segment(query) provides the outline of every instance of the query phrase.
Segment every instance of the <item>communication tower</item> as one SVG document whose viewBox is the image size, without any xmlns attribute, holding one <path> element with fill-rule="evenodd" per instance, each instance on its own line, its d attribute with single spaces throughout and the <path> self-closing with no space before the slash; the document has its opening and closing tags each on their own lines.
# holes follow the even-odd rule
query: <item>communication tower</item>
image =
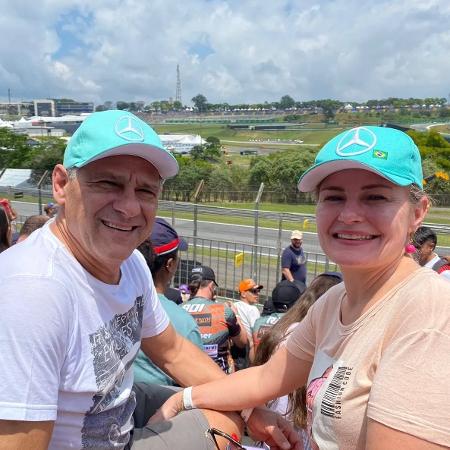
<svg viewBox="0 0 450 450">
<path fill-rule="evenodd" d="M 182 102 L 181 97 L 181 82 L 180 69 L 178 63 L 177 66 L 177 75 L 176 90 L 175 101 Z"/>
</svg>

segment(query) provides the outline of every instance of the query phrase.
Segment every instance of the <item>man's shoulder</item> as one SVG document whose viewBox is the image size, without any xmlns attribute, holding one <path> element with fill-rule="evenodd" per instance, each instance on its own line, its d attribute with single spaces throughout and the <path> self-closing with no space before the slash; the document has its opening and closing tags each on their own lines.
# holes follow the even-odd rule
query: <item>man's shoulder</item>
<svg viewBox="0 0 450 450">
<path fill-rule="evenodd" d="M 255 321 L 254 328 L 257 329 L 262 326 L 272 322 L 280 320 L 278 319 L 280 318 L 276 315 L 279 313 L 273 313 L 273 314 L 261 316 Z"/>
<path fill-rule="evenodd" d="M 194 319 L 182 306 L 183 305 L 178 305 L 160 293 L 158 296 L 164 309 L 169 317 L 176 330 L 178 328 L 178 324 L 184 327 L 197 327 L 196 323 Z"/>
<path fill-rule="evenodd" d="M 58 244 L 49 234 L 50 230 L 38 230 L 22 242 L 14 245 L 0 254 L 0 266 L 2 267 L 0 279 L 12 278 L 44 279 L 48 278 L 57 279 L 61 277 L 61 273 L 68 264 L 70 264 L 70 260 L 65 254 L 63 246 Z"/>
<path fill-rule="evenodd" d="M 151 275 L 150 271 L 142 254 L 138 250 L 134 250 L 132 254 L 126 259 L 121 263 L 121 274 L 125 283 L 134 285 L 146 290 L 153 285 L 153 279 Z"/>
<path fill-rule="evenodd" d="M 435 256 L 425 264 L 424 264 L 423 268 L 424 267 L 432 269 L 435 264 L 440 261 L 441 258 L 436 254 L 435 255 Z"/>
<path fill-rule="evenodd" d="M 251 305 L 241 300 L 239 302 L 238 300 L 235 304 L 236 307 L 239 312 L 250 313 L 258 311 L 259 313 L 257 306 L 253 305 Z"/>
<path fill-rule="evenodd" d="M 185 303 L 188 304 L 200 304 L 213 305 L 217 303 L 213 301 L 205 298 L 203 297 L 192 297 L 194 298 L 187 300 L 189 301 Z"/>
<path fill-rule="evenodd" d="M 178 305 L 172 301 L 162 294 L 158 294 L 158 297 L 164 309 L 170 318 L 175 317 L 180 317 L 185 318 L 189 320 L 193 320 L 191 316 L 182 306 L 183 305 Z"/>
</svg>

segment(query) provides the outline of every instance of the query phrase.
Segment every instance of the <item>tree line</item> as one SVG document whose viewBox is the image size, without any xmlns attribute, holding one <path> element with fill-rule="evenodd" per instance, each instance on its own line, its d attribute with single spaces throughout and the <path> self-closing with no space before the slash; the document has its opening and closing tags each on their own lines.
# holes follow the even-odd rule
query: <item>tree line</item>
<svg viewBox="0 0 450 450">
<path fill-rule="evenodd" d="M 194 148 L 189 156 L 176 155 L 180 168 L 178 176 L 165 182 L 164 189 L 183 192 L 192 192 L 201 179 L 205 181 L 206 189 L 211 192 L 238 191 L 256 191 L 263 181 L 266 190 L 282 193 L 296 191 L 299 175 L 305 171 L 312 163 L 318 150 L 314 148 L 306 147 L 275 152 L 269 155 L 252 157 L 249 166 L 237 164 L 229 164 L 231 158 L 223 153 L 219 139 L 215 137 L 208 137 L 205 144 Z M 55 164 L 62 163 L 66 143 L 63 139 L 48 137 L 37 140 L 18 134 L 7 128 L 0 128 L 0 168 L 23 168 L 32 169 L 32 178 L 34 182 L 38 181 L 44 170 L 52 170 Z M 421 132 L 409 131 L 409 133 L 419 147 L 422 156 L 424 176 L 427 181 L 427 189 L 431 194 L 450 193 L 450 184 L 448 175 L 450 171 L 450 144 L 436 131 Z"/>
<path fill-rule="evenodd" d="M 283 95 L 279 101 L 251 103 L 241 103 L 231 104 L 226 102 L 220 103 L 210 103 L 204 94 L 199 93 L 191 99 L 194 106 L 194 110 L 200 113 L 211 112 L 221 112 L 243 110 L 268 111 L 273 110 L 282 110 L 287 111 L 297 109 L 312 109 L 319 108 L 328 116 L 349 104 L 355 107 L 367 107 L 371 109 L 379 107 L 391 107 L 397 109 L 406 109 L 415 107 L 424 108 L 428 108 L 432 106 L 441 107 L 447 104 L 447 99 L 443 97 L 412 98 L 402 99 L 404 98 L 391 97 L 384 99 L 371 99 L 364 102 L 346 101 L 341 101 L 333 99 L 307 100 L 300 101 L 295 99 L 289 95 Z M 163 113 L 181 111 L 188 107 L 179 101 L 167 100 L 156 100 L 147 104 L 143 101 L 129 102 L 120 100 L 116 102 L 108 101 L 96 107 L 96 111 L 102 111 L 115 108 L 123 110 L 128 110 L 132 112 L 161 112 Z"/>
<path fill-rule="evenodd" d="M 299 176 L 313 163 L 318 148 L 305 147 L 274 152 L 268 155 L 252 157 L 249 167 L 236 164 L 227 164 L 227 155 L 220 155 L 216 152 L 211 156 L 211 143 L 204 146 L 199 146 L 194 149 L 191 157 L 177 156 L 180 167 L 179 175 L 165 183 L 165 189 L 183 192 L 192 192 L 201 180 L 205 180 L 205 189 L 209 192 L 250 191 L 257 191 L 260 183 L 264 183 L 266 191 L 273 191 L 279 193 L 296 193 Z M 431 194 L 450 193 L 450 183 L 448 174 L 450 173 L 450 144 L 438 133 L 434 131 L 425 132 L 409 131 L 409 133 L 418 146 L 422 157 L 424 177 L 426 181 L 426 189 Z"/>
</svg>

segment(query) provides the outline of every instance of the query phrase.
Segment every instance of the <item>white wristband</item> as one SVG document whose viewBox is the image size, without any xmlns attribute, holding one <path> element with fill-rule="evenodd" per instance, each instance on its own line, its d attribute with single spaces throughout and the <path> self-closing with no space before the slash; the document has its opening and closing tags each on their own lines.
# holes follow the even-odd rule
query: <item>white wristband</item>
<svg viewBox="0 0 450 450">
<path fill-rule="evenodd" d="M 192 386 L 190 387 L 188 387 L 183 390 L 183 398 L 182 396 L 183 402 L 183 409 L 186 410 L 190 410 L 195 408 L 195 407 L 192 400 Z"/>
<path fill-rule="evenodd" d="M 246 408 L 240 412 L 240 414 L 245 423 L 247 423 L 250 417 L 254 410 L 254 408 Z"/>
</svg>

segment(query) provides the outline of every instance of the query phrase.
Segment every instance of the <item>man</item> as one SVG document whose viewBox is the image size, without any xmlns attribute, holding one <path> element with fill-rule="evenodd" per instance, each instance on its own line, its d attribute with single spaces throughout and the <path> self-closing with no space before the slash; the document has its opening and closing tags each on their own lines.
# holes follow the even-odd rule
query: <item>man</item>
<svg viewBox="0 0 450 450">
<path fill-rule="evenodd" d="M 306 289 L 305 285 L 300 289 L 300 283 L 286 280 L 281 280 L 275 287 L 272 292 L 271 305 L 272 310 L 267 314 L 263 315 L 255 321 L 252 331 L 254 351 L 256 352 L 256 350 L 263 335 L 268 332 L 295 303 Z"/>
<path fill-rule="evenodd" d="M 432 269 L 450 281 L 450 266 L 449 262 L 446 258 L 442 258 L 434 252 L 437 244 L 437 235 L 432 229 L 426 226 L 421 226 L 416 231 L 413 237 L 413 243 L 417 250 L 416 256 L 420 265 Z"/>
<path fill-rule="evenodd" d="M 175 330 L 202 350 L 202 342 L 199 329 L 194 319 L 182 308 L 166 297 L 167 289 L 177 269 L 179 261 L 178 251 L 187 249 L 186 240 L 180 239 L 176 231 L 163 218 L 156 218 L 149 240 L 144 241 L 138 248 L 144 257 L 152 275 L 158 297 Z M 160 369 L 140 350 L 134 363 L 134 382 L 152 383 L 172 386 L 178 384 Z"/>
<path fill-rule="evenodd" d="M 215 299 L 217 295 L 217 285 L 214 272 L 210 267 L 204 266 L 200 266 L 192 269 L 190 278 L 189 287 L 191 294 L 191 299 L 181 306 L 194 317 L 200 329 L 204 350 L 218 365 L 225 373 L 231 373 L 233 369 L 230 364 L 231 358 L 228 339 L 230 338 L 233 344 L 241 348 L 245 348 L 247 341 L 247 335 L 245 329 L 241 328 L 234 311 L 228 304 L 216 302 Z"/>
<path fill-rule="evenodd" d="M 24 240 L 30 236 L 32 232 L 42 227 L 49 219 L 49 217 L 42 215 L 34 215 L 28 217 L 23 224 L 21 228 L 18 236 L 16 242 L 18 243 Z"/>
<path fill-rule="evenodd" d="M 44 208 L 44 211 L 48 218 L 53 218 L 57 213 L 57 206 L 52 202 L 50 202 L 46 204 Z"/>
<path fill-rule="evenodd" d="M 250 362 L 252 362 L 251 356 L 253 353 L 252 328 L 255 322 L 260 316 L 260 312 L 256 304 L 259 303 L 259 295 L 264 286 L 258 284 L 252 279 L 243 279 L 239 284 L 238 288 L 239 292 L 240 300 L 234 304 L 237 311 L 237 314 L 247 334 L 248 343 L 245 349 L 241 349 L 237 347 L 233 346 L 231 350 L 235 364 L 236 369 L 239 370 L 248 367 Z"/>
<path fill-rule="evenodd" d="M 17 213 L 13 207 L 12 207 L 10 202 L 7 198 L 3 198 L 1 199 L 0 200 L 0 207 L 3 207 L 5 211 L 7 214 L 9 221 L 12 222 L 16 220 L 17 218 Z"/>
<path fill-rule="evenodd" d="M 303 233 L 297 229 L 291 232 L 291 244 L 286 248 L 283 251 L 281 259 L 282 275 L 282 280 L 294 281 L 298 281 L 302 283 L 306 283 L 306 273 L 307 275 L 306 259 L 302 247 L 303 237 Z"/>
<path fill-rule="evenodd" d="M 58 164 L 53 171 L 53 195 L 59 206 L 58 215 L 21 244 L 0 255 L 0 282 L 2 286 L 2 323 L 0 329 L 1 354 L 0 369 L 0 449 L 14 449 L 125 448 L 133 427 L 131 418 L 135 405 L 132 364 L 140 346 L 146 355 L 182 386 L 191 385 L 223 377 L 223 373 L 201 350 L 175 332 L 158 300 L 150 274 L 141 255 L 133 250 L 149 236 L 156 214 L 158 197 L 164 180 L 177 174 L 178 166 L 175 158 L 163 147 L 159 138 L 149 126 L 132 114 L 122 111 L 107 111 L 90 115 L 73 135 L 65 151 L 64 164 Z M 233 432 L 239 433 L 239 423 L 234 416 L 197 410 L 178 415 L 172 424 L 134 431 L 133 449 L 162 448 L 164 430 L 173 430 L 184 443 L 201 435 L 190 431 L 226 422 Z M 249 419 L 260 429 L 274 419 L 258 408 Z M 196 426 L 182 424 L 195 412 Z M 175 448 L 174 438 L 170 438 L 166 448 Z M 272 439 L 267 432 L 263 438 Z M 277 418 L 276 425 L 284 426 Z"/>
</svg>

